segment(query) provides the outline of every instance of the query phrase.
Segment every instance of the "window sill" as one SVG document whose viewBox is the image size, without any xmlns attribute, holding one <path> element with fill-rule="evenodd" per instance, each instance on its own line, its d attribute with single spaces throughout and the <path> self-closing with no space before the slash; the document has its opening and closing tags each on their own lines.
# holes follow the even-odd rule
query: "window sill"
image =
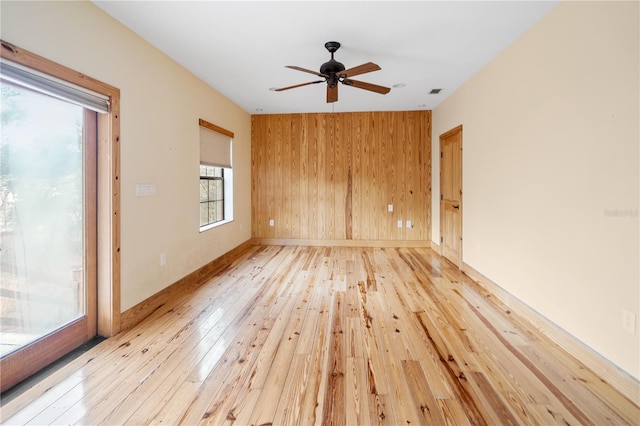
<svg viewBox="0 0 640 426">
<path fill-rule="evenodd" d="M 203 232 L 220 226 L 233 222 L 233 218 L 228 220 L 224 220 L 200 227 L 198 232 Z"/>
</svg>

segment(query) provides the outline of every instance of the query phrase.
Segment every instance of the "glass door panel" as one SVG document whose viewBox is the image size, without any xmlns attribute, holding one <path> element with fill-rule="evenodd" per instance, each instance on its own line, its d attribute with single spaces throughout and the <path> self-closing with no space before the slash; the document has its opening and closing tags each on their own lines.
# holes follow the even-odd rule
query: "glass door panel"
<svg viewBox="0 0 640 426">
<path fill-rule="evenodd" d="M 0 225 L 1 239 L 0 262 L 0 358 L 11 356 L 26 348 L 33 352 L 33 345 L 46 337 L 51 344 L 56 345 L 55 333 L 74 323 L 82 339 L 73 338 L 70 346 L 77 345 L 90 338 L 84 325 L 78 327 L 77 322 L 86 320 L 88 312 L 95 316 L 95 308 L 87 306 L 88 286 L 95 282 L 86 264 L 95 264 L 95 260 L 87 259 L 87 245 L 95 243 L 91 224 L 96 220 L 86 214 L 96 210 L 87 203 L 96 203 L 86 194 L 95 194 L 95 180 L 90 176 L 96 172 L 87 170 L 87 158 L 95 154 L 95 119 L 95 113 L 87 113 L 83 107 L 4 82 L 0 82 L 2 105 L 0 164 Z M 48 351 L 46 344 L 42 350 Z"/>
</svg>

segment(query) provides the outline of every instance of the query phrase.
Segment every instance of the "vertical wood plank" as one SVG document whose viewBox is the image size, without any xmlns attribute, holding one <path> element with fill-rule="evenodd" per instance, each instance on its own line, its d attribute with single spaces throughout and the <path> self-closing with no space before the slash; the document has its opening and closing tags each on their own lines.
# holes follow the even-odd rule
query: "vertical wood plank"
<svg viewBox="0 0 640 426">
<path fill-rule="evenodd" d="M 279 230 L 278 238 L 292 238 L 291 225 L 293 213 L 291 199 L 292 198 L 293 184 L 291 171 L 292 167 L 292 146 L 291 123 L 291 116 L 288 114 L 280 125 L 282 129 L 282 144 L 280 154 L 281 161 L 279 167 L 281 175 L 281 181 L 279 187 L 280 188 L 281 200 L 279 204 L 278 221 L 279 226 L 275 229 Z"/>
<path fill-rule="evenodd" d="M 300 213 L 300 226 L 299 231 L 296 235 L 300 238 L 304 239 L 309 238 L 309 216 L 310 212 L 309 207 L 310 206 L 309 193 L 310 180 L 309 173 L 310 164 L 309 139 L 310 138 L 309 125 L 310 115 L 305 114 L 299 116 L 301 129 L 300 140 Z"/>
<path fill-rule="evenodd" d="M 352 117 L 352 130 L 351 135 L 353 148 L 352 149 L 352 222 L 351 226 L 352 230 L 352 238 L 357 240 L 363 238 L 362 231 L 362 210 L 363 188 L 361 176 L 362 176 L 362 169 L 363 147 L 361 131 L 362 127 L 362 115 L 355 113 Z"/>
<path fill-rule="evenodd" d="M 309 165 L 309 207 L 308 238 L 316 239 L 319 238 L 318 225 L 319 196 L 318 185 L 319 187 L 318 176 L 318 145 L 323 142 L 319 140 L 319 122 L 320 118 L 318 114 L 314 114 L 309 116 Z"/>
<path fill-rule="evenodd" d="M 332 161 L 331 169 L 333 172 L 332 186 L 333 206 L 332 212 L 333 220 L 333 228 L 330 235 L 330 239 L 338 240 L 342 240 L 346 238 L 345 216 L 346 194 L 347 189 L 346 180 L 346 171 L 349 160 L 347 155 L 348 149 L 348 140 L 343 137 L 342 132 L 345 120 L 347 116 L 340 114 L 332 114 L 332 141 L 333 151 L 331 155 Z"/>
<path fill-rule="evenodd" d="M 288 238 L 293 238 L 297 235 L 300 235 L 300 223 L 301 205 L 300 201 L 301 183 L 301 177 L 300 173 L 302 156 L 300 150 L 301 144 L 302 132 L 299 114 L 290 114 L 291 130 L 291 144 L 290 167 L 290 181 L 291 189 L 290 196 L 291 200 L 290 211 L 290 229 Z"/>
<path fill-rule="evenodd" d="M 373 142 L 374 140 L 372 135 L 375 131 L 375 123 L 371 116 L 373 113 L 363 113 L 364 122 L 361 130 L 363 137 L 362 181 L 363 185 L 363 203 L 361 204 L 362 236 L 365 239 L 375 239 L 372 229 L 375 225 L 371 219 L 372 208 L 375 203 L 375 183 L 373 180 L 373 169 L 375 166 L 373 154 Z"/>
<path fill-rule="evenodd" d="M 275 224 L 272 230 L 274 238 L 283 238 L 284 234 L 282 231 L 288 215 L 283 205 L 285 193 L 289 188 L 289 182 L 284 181 L 284 160 L 283 156 L 286 148 L 286 139 L 285 135 L 286 131 L 285 124 L 288 124 L 288 116 L 284 115 L 279 115 L 275 117 L 276 122 L 274 128 L 276 138 L 273 144 L 273 168 L 274 186 L 272 187 L 270 200 L 271 206 L 270 205 L 271 213 L 270 218 L 274 218 Z"/>
</svg>

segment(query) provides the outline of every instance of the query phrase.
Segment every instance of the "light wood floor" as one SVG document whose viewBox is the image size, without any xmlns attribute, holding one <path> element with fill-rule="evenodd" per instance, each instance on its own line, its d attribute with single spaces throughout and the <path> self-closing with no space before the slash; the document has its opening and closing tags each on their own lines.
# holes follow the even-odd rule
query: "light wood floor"
<svg viewBox="0 0 640 426">
<path fill-rule="evenodd" d="M 230 267 L 191 294 L 177 298 L 172 306 L 165 305 L 140 325 L 116 337 L 108 339 L 2 407 L 2 422 L 8 424 L 197 424 L 376 424 L 544 424 L 639 424 L 640 409 L 581 364 L 538 334 L 533 327 L 505 308 L 429 249 L 378 249 L 279 247 L 254 247 Z"/>
</svg>

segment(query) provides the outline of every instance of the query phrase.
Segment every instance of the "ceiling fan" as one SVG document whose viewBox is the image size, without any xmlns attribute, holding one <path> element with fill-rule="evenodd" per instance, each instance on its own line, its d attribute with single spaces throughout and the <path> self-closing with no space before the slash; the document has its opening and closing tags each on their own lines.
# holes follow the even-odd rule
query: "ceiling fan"
<svg viewBox="0 0 640 426">
<path fill-rule="evenodd" d="M 339 42 L 331 41 L 325 43 L 325 48 L 331 53 L 331 59 L 327 62 L 321 65 L 319 72 L 314 71 L 296 66 L 285 66 L 288 68 L 312 74 L 324 79 L 275 89 L 275 91 L 282 91 L 313 84 L 327 82 L 327 103 L 332 103 L 338 101 L 338 83 L 382 94 L 388 93 L 390 88 L 356 80 L 352 80 L 350 77 L 374 71 L 381 70 L 380 66 L 371 62 L 366 63 L 346 70 L 344 65 L 334 59 L 334 54 L 341 46 Z"/>
</svg>

